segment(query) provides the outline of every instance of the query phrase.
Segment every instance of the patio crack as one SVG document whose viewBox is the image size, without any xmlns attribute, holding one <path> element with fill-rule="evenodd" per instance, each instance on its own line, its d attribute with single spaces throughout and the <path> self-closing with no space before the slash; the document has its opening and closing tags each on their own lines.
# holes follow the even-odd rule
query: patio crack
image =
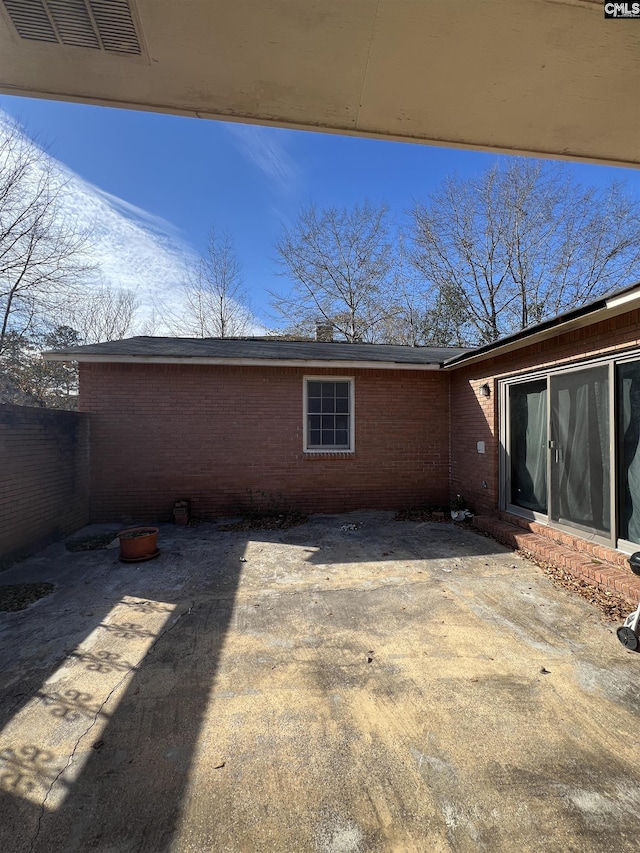
<svg viewBox="0 0 640 853">
<path fill-rule="evenodd" d="M 181 612 L 173 622 L 158 635 L 146 652 L 142 660 L 137 664 L 131 665 L 108 693 L 97 709 L 90 723 L 77 739 L 65 765 L 52 780 L 46 792 L 41 805 L 35 833 L 30 843 L 29 853 L 34 853 L 42 827 L 42 821 L 45 814 L 47 801 L 57 783 L 72 764 L 79 745 L 95 726 L 104 708 L 113 696 L 132 673 L 141 670 L 148 660 L 149 656 L 161 640 L 174 629 L 184 616 L 190 615 L 195 605 L 193 599 L 187 608 Z"/>
<path fill-rule="evenodd" d="M 241 598 L 236 599 L 236 603 L 245 605 L 259 597 L 268 600 L 288 596 L 293 597 L 317 595 L 331 595 L 342 593 L 364 594 L 389 589 L 401 589 L 409 587 L 426 586 L 437 584 L 441 585 L 451 580 L 446 576 L 442 578 L 430 576 L 424 580 L 408 581 L 400 583 L 391 583 L 368 587 L 336 587 L 328 589 L 305 589 L 294 591 L 276 591 L 272 593 L 265 591 L 258 592 L 254 595 L 246 594 Z M 502 577 L 502 575 L 489 575 L 482 576 L 482 580 Z M 465 577 L 471 577 L 470 573 L 466 573 Z"/>
</svg>

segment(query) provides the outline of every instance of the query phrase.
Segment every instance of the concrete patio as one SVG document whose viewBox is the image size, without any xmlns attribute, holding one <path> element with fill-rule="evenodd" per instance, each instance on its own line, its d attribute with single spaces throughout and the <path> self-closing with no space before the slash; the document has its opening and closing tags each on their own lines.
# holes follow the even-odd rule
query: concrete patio
<svg viewBox="0 0 640 853">
<path fill-rule="evenodd" d="M 553 585 L 536 566 L 488 539 L 453 524 L 402 523 L 381 512 L 312 517 L 307 524 L 281 531 L 222 532 L 214 523 L 193 528 L 161 527 L 159 558 L 132 566 L 119 563 L 116 549 L 73 553 L 56 544 L 0 575 L 1 584 L 51 580 L 57 589 L 24 611 L 0 614 L 0 849 L 5 853 L 127 852 L 316 851 L 320 853 L 364 853 L 368 851 L 635 851 L 640 830 L 640 748 L 638 742 L 640 655 L 626 652 L 595 608 Z"/>
</svg>

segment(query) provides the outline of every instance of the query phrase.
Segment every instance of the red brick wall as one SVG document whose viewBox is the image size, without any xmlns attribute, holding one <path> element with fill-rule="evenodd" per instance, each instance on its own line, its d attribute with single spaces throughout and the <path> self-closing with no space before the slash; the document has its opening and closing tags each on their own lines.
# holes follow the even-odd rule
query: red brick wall
<svg viewBox="0 0 640 853">
<path fill-rule="evenodd" d="M 35 550 L 46 542 L 77 529 L 88 521 L 89 485 L 89 419 L 80 413 L 0 404 L 0 558 L 12 557 Z"/>
<path fill-rule="evenodd" d="M 232 512 L 239 503 L 247 502 L 249 490 L 273 496 L 281 494 L 291 508 L 309 511 L 339 511 L 360 508 L 391 508 L 447 502 L 449 487 L 448 433 L 448 376 L 441 372 L 392 370 L 307 370 L 299 368 L 173 365 L 81 364 L 80 383 L 80 409 L 92 416 L 92 517 L 96 520 L 118 519 L 128 515 L 137 519 L 168 519 L 175 498 L 190 497 L 195 514 L 205 517 Z M 303 375 L 355 376 L 355 454 L 331 457 L 303 453 Z"/>
<path fill-rule="evenodd" d="M 638 309 L 614 318 L 560 335 L 554 339 L 537 343 L 504 355 L 489 358 L 477 364 L 451 371 L 451 494 L 461 493 L 468 499 L 477 513 L 493 512 L 498 508 L 499 496 L 498 466 L 499 446 L 498 411 L 498 380 L 541 368 L 557 366 L 620 351 L 631 350 L 640 347 L 640 318 Z M 479 388 L 488 382 L 492 390 L 489 398 L 480 396 Z M 483 456 L 477 452 L 477 441 L 485 441 L 486 452 Z"/>
</svg>

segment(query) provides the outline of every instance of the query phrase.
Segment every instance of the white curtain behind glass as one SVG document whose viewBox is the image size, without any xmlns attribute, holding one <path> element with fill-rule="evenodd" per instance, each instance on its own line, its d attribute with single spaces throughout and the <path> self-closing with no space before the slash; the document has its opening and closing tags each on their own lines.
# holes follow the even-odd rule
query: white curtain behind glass
<svg viewBox="0 0 640 853">
<path fill-rule="evenodd" d="M 618 416 L 620 443 L 620 482 L 619 486 L 620 502 L 619 537 L 640 544 L 640 363 L 634 362 L 618 366 L 618 386 L 620 398 Z"/>
<path fill-rule="evenodd" d="M 526 509 L 543 513 L 547 512 L 547 395 L 546 380 L 538 380 L 534 382 L 510 386 L 510 415 L 511 495 L 511 503 Z"/>
</svg>

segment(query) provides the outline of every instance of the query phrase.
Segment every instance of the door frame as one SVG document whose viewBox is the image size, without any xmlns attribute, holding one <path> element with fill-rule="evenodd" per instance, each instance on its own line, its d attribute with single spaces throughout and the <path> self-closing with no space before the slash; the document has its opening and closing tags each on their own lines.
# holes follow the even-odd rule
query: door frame
<svg viewBox="0 0 640 853">
<path fill-rule="evenodd" d="M 617 533 L 616 497 L 617 491 L 617 463 L 615 433 L 615 384 L 614 363 L 612 358 L 591 363 L 576 365 L 564 369 L 550 371 L 547 375 L 548 403 L 547 412 L 547 492 L 548 526 L 564 532 L 575 533 L 577 530 L 581 538 L 615 548 Z M 551 387 L 553 378 L 603 367 L 607 367 L 608 391 L 608 429 L 609 465 L 609 509 L 610 529 L 609 536 L 605 532 L 574 523 L 553 520 L 553 483 L 552 436 L 551 421 L 553 397 Z"/>
<path fill-rule="evenodd" d="M 618 505 L 619 477 L 617 427 L 617 384 L 616 365 L 627 362 L 640 361 L 640 349 L 599 357 L 582 359 L 569 364 L 538 369 L 498 379 L 499 453 L 499 507 L 506 512 L 537 522 L 556 530 L 578 536 L 583 539 L 630 553 L 638 550 L 640 544 L 618 539 Z M 611 525 L 610 537 L 581 527 L 552 521 L 551 516 L 551 448 L 547 448 L 547 513 L 543 514 L 522 508 L 510 502 L 511 491 L 510 486 L 511 469 L 509 456 L 510 424 L 509 389 L 511 385 L 543 379 L 547 380 L 547 445 L 550 439 L 551 398 L 550 387 L 551 376 L 583 370 L 608 364 L 609 392 L 610 511 Z"/>
</svg>

